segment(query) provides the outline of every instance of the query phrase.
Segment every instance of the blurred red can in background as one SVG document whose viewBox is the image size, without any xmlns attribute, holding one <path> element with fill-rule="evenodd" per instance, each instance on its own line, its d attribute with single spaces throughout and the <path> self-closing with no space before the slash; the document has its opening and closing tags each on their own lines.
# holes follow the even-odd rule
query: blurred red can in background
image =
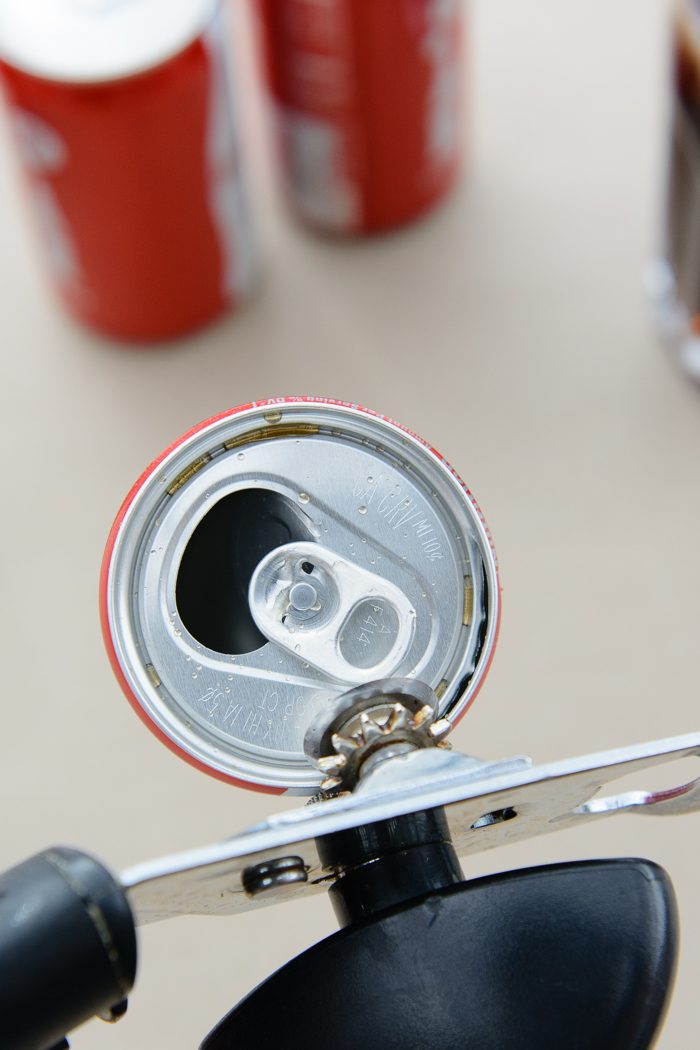
<svg viewBox="0 0 700 1050">
<path fill-rule="evenodd" d="M 302 217 L 324 230 L 367 233 L 395 227 L 419 217 L 449 193 L 459 169 L 461 128 L 460 108 L 462 33 L 462 0 L 256 0 L 268 79 L 275 114 L 284 176 L 292 204 Z"/>
<path fill-rule="evenodd" d="M 255 268 L 249 210 L 241 172 L 231 92 L 227 11 L 215 0 L 0 0 L 0 74 L 53 281 L 65 305 L 83 321 L 111 335 L 130 340 L 157 340 L 184 334 L 239 302 L 253 282 Z"/>
</svg>

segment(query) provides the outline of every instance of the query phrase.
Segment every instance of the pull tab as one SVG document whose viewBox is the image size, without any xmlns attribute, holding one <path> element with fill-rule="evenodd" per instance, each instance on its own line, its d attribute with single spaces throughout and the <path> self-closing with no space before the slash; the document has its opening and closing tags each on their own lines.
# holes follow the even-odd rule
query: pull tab
<svg viewBox="0 0 700 1050">
<path fill-rule="evenodd" d="M 316 543 L 296 542 L 277 548 L 262 560 L 253 574 L 249 590 L 249 604 L 256 625 L 266 637 L 321 671 L 344 683 L 357 684 L 392 674 L 406 655 L 414 633 L 416 611 L 404 593 L 392 583 Z"/>
</svg>

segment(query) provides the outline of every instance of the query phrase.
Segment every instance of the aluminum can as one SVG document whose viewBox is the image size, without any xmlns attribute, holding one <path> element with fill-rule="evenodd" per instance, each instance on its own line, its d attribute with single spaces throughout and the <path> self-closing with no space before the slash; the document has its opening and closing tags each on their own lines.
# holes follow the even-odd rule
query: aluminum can
<svg viewBox="0 0 700 1050">
<path fill-rule="evenodd" d="M 444 197 L 455 183 L 460 161 L 460 96 L 462 20 L 461 0 L 257 0 L 269 85 L 284 176 L 291 202 L 300 216 L 323 230 L 358 233 L 386 230 L 418 218 Z"/>
<path fill-rule="evenodd" d="M 238 303 L 251 286 L 255 268 L 249 209 L 241 171 L 231 92 L 227 10 L 215 0 L 0 0 L 0 75 L 52 281 L 63 303 L 81 320 L 110 335 L 129 340 L 159 340 L 184 334 Z"/>
<path fill-rule="evenodd" d="M 310 793 L 321 778 L 302 753 L 309 724 L 346 689 L 390 675 L 413 677 L 430 685 L 439 697 L 439 715 L 456 721 L 473 701 L 492 659 L 500 617 L 498 569 L 487 525 L 468 489 L 435 449 L 398 424 L 355 405 L 318 398 L 282 398 L 245 405 L 200 424 L 174 443 L 146 469 L 125 500 L 111 530 L 103 561 L 100 596 L 103 632 L 112 667 L 130 703 L 153 732 L 177 754 L 217 778 L 274 793 Z"/>
<path fill-rule="evenodd" d="M 648 270 L 648 282 L 659 333 L 671 350 L 678 355 L 681 365 L 695 380 L 700 380 L 700 1 L 683 0 L 676 3 L 673 12 L 669 146 L 660 256 Z"/>
</svg>

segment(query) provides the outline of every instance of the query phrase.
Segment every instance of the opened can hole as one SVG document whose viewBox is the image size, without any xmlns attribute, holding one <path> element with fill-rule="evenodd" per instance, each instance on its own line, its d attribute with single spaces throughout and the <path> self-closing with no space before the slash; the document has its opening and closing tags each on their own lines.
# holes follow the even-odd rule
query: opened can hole
<svg viewBox="0 0 700 1050">
<path fill-rule="evenodd" d="M 225 496 L 217 502 L 196 527 L 183 553 L 176 582 L 176 601 L 179 615 L 185 628 L 203 646 L 221 654 L 240 655 L 256 651 L 266 644 L 267 640 L 257 627 L 249 607 L 248 592 L 251 578 L 260 561 L 277 547 L 293 542 L 313 540 L 313 536 L 294 503 L 281 494 L 266 489 L 244 489 Z"/>
<path fill-rule="evenodd" d="M 308 561 L 304 561 L 301 566 L 303 572 L 307 574 L 311 574 L 314 570 L 314 565 Z"/>
</svg>

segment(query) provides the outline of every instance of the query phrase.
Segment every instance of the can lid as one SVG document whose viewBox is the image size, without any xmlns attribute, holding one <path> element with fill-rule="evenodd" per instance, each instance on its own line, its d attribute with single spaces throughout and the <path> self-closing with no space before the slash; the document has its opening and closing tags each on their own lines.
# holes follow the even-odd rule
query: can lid
<svg viewBox="0 0 700 1050">
<path fill-rule="evenodd" d="M 151 729 L 176 752 L 217 777 L 270 790 L 315 791 L 321 777 L 304 753 L 306 730 L 347 688 L 390 677 L 410 678 L 427 684 L 437 695 L 439 716 L 454 722 L 472 701 L 488 669 L 498 630 L 499 594 L 497 567 L 486 526 L 469 492 L 436 452 L 401 426 L 353 405 L 319 399 L 287 398 L 244 406 L 202 425 L 174 444 L 138 481 L 115 521 L 103 564 L 102 613 L 108 652 L 127 697 Z"/>
<path fill-rule="evenodd" d="M 0 0 L 0 57 L 23 71 L 52 80 L 74 83 L 92 83 L 117 79 L 146 71 L 175 55 L 198 35 L 216 10 L 219 0 L 20 0 Z"/>
</svg>

